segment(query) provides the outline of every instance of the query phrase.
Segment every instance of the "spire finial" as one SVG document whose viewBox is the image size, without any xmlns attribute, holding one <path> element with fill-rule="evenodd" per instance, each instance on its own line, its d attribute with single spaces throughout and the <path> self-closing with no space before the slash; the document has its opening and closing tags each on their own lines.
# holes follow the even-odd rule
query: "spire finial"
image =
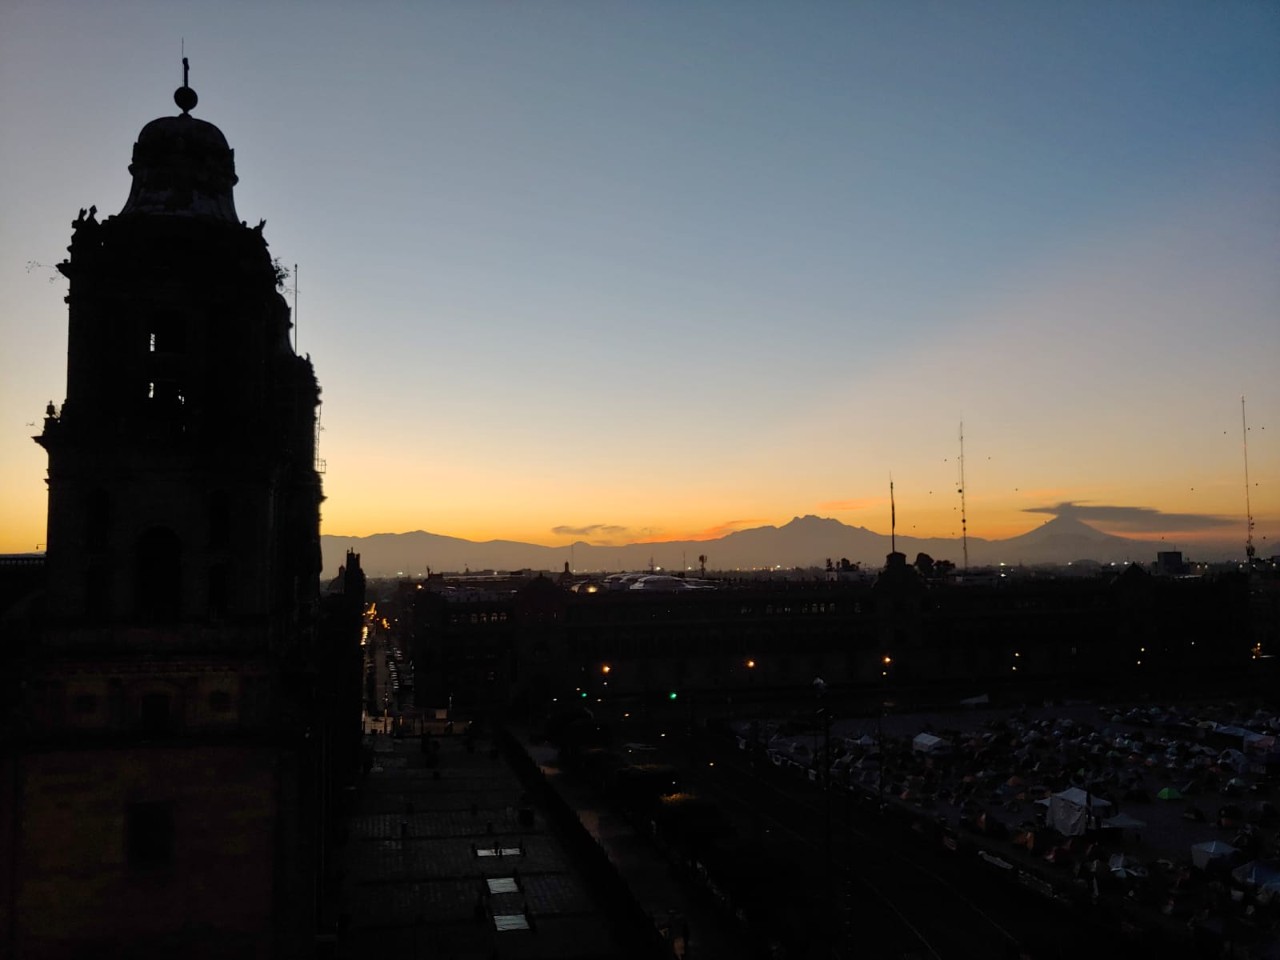
<svg viewBox="0 0 1280 960">
<path fill-rule="evenodd" d="M 198 102 L 198 97 L 196 93 L 189 85 L 189 59 L 183 55 L 182 59 L 183 69 L 183 85 L 174 92 L 174 101 L 182 111 L 184 115 L 189 114 L 190 110 L 194 108 Z"/>
</svg>

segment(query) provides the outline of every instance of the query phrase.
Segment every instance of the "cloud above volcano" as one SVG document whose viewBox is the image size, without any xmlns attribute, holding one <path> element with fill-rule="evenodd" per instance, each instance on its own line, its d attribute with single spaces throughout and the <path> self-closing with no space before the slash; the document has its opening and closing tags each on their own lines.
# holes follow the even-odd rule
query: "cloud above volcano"
<svg viewBox="0 0 1280 960">
<path fill-rule="evenodd" d="M 1187 532 L 1220 529 L 1239 523 L 1239 518 L 1202 514 L 1168 513 L 1149 507 L 1106 505 L 1067 501 L 1053 505 L 1025 508 L 1023 512 L 1043 514 L 1100 525 L 1108 529 L 1133 533 L 1161 533 L 1171 531 Z"/>
</svg>

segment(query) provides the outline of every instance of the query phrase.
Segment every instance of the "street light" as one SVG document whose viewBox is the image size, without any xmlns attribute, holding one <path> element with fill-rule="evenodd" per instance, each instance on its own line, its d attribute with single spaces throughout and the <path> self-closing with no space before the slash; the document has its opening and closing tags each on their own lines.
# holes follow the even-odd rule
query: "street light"
<svg viewBox="0 0 1280 960">
<path fill-rule="evenodd" d="M 887 697 L 889 678 L 889 668 L 893 662 L 890 655 L 886 653 L 882 658 L 882 686 L 877 721 L 877 728 L 878 748 L 880 752 L 880 759 L 878 780 L 879 808 L 882 814 L 885 807 L 885 792 L 888 754 L 884 740 L 884 718 L 887 702 Z"/>
<path fill-rule="evenodd" d="M 832 884 L 833 880 L 832 857 L 832 838 L 830 776 L 830 736 L 831 718 L 824 699 L 827 685 L 823 679 L 819 677 L 814 679 L 812 685 L 819 705 L 815 715 L 822 725 L 823 745 L 821 758 L 814 758 L 818 766 L 818 781 L 823 790 L 824 806 L 824 882 L 825 914 L 824 931 L 829 947 L 833 939 L 832 916 L 833 910 Z M 818 733 L 815 729 L 815 742 Z"/>
</svg>

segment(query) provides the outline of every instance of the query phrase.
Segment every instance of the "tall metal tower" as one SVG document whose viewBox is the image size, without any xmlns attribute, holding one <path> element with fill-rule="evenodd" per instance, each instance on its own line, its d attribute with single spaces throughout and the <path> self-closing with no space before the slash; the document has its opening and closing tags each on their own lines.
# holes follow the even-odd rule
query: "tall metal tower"
<svg viewBox="0 0 1280 960">
<path fill-rule="evenodd" d="M 961 421 L 959 431 L 960 452 L 959 457 L 959 471 L 958 492 L 960 496 L 962 532 L 962 543 L 964 568 L 967 572 L 969 564 L 967 545 L 967 523 L 965 491 L 964 452 L 964 442 L 963 421 Z"/>
<path fill-rule="evenodd" d="M 1248 469 L 1248 432 L 1245 403 L 1245 398 L 1242 394 L 1241 401 L 1243 449 L 1244 465 L 1244 477 L 1246 501 L 1247 534 L 1246 541 L 1246 562 L 1252 568 L 1255 558 L 1256 550 L 1253 540 L 1254 520 L 1251 513 L 1250 496 L 1250 485 Z"/>
<path fill-rule="evenodd" d="M 896 504 L 894 498 L 894 485 L 892 475 L 890 475 L 891 522 L 891 552 L 896 553 Z"/>
</svg>

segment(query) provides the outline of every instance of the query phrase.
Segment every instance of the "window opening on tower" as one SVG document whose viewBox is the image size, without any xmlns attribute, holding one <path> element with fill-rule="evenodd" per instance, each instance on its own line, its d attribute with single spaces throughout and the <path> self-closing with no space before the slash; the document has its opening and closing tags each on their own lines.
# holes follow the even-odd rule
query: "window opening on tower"
<svg viewBox="0 0 1280 960">
<path fill-rule="evenodd" d="M 164 353 L 175 354 L 185 351 L 185 330 L 181 317 L 171 313 L 161 313 L 150 318 L 146 335 L 148 354 Z"/>
</svg>

